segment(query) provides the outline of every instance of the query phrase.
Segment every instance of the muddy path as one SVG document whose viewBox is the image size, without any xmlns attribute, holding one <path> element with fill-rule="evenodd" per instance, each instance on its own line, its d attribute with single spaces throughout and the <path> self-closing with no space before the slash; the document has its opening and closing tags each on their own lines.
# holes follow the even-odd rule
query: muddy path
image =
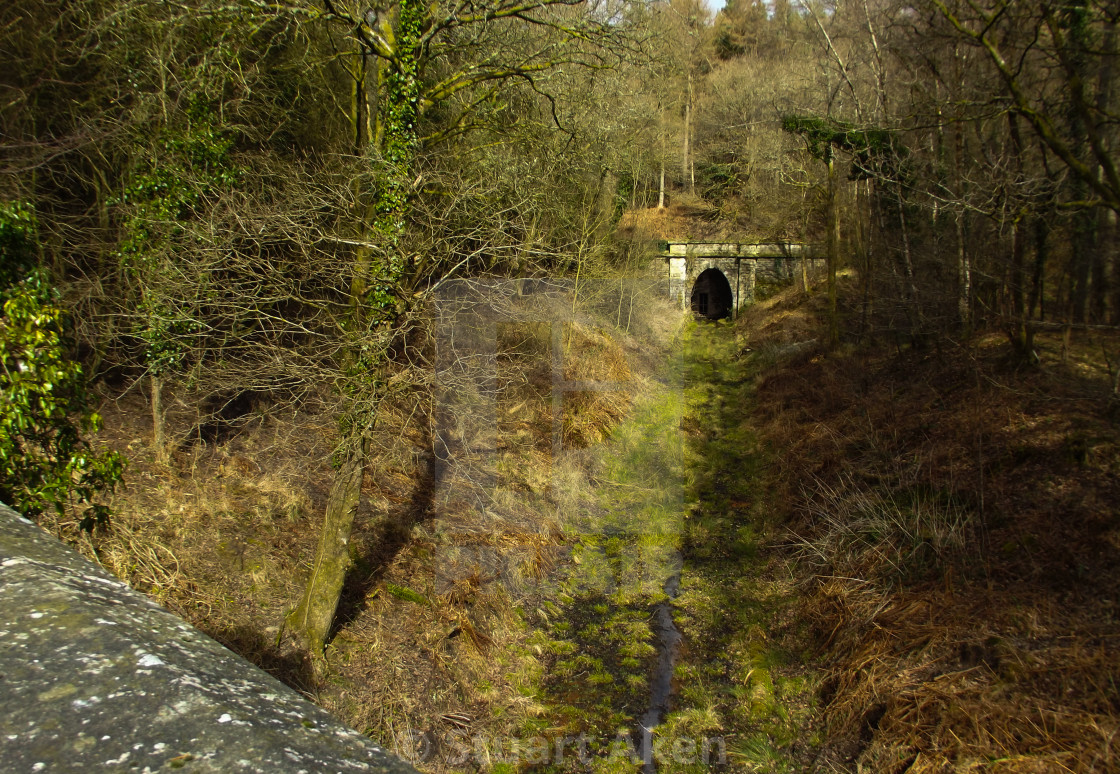
<svg viewBox="0 0 1120 774">
<path fill-rule="evenodd" d="M 675 602 L 679 594 L 681 575 L 681 564 L 677 563 L 672 573 L 663 586 L 667 599 L 656 605 L 651 620 L 651 629 L 657 653 L 656 661 L 650 679 L 650 699 L 648 707 L 640 719 L 638 727 L 639 752 L 642 759 L 642 771 L 647 774 L 658 771 L 652 755 L 654 734 L 670 710 L 670 702 L 673 697 L 673 678 L 682 642 L 682 636 L 674 621 Z"/>
</svg>

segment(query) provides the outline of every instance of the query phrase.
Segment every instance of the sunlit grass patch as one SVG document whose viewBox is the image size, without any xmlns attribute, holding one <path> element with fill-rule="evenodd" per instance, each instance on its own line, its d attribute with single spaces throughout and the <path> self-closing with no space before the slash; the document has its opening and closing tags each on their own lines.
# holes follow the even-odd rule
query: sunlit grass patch
<svg viewBox="0 0 1120 774">
<path fill-rule="evenodd" d="M 728 756 L 732 763 L 745 767 L 747 771 L 767 772 L 767 774 L 780 774 L 793 770 L 793 764 L 767 733 L 759 731 L 733 741 L 728 747 Z"/>
<path fill-rule="evenodd" d="M 712 704 L 701 704 L 687 709 L 672 712 L 654 732 L 653 747 L 653 757 L 659 772 L 678 774 L 698 774 L 711 771 L 712 767 L 725 762 L 726 756 L 726 742 L 723 735 L 726 729 L 718 709 Z"/>
<path fill-rule="evenodd" d="M 556 592 L 557 608 L 546 611 L 550 641 L 538 646 L 555 654 L 544 686 L 554 714 L 565 733 L 587 732 L 602 736 L 605 729 L 631 729 L 649 697 L 649 678 L 656 655 L 649 619 L 653 606 L 666 598 L 664 584 L 676 567 L 683 517 L 684 487 L 680 419 L 684 400 L 675 386 L 648 380 L 636 385 L 626 419 L 610 428 L 609 437 L 559 462 L 552 483 L 573 545 Z M 610 749 L 593 747 L 592 769 L 637 771 L 633 761 L 609 755 Z"/>
</svg>

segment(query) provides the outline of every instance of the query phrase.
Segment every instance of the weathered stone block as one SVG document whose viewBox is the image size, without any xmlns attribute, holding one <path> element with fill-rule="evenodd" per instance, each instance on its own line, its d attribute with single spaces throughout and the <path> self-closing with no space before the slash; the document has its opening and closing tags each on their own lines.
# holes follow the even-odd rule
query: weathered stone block
<svg viewBox="0 0 1120 774">
<path fill-rule="evenodd" d="M 0 770 L 14 772 L 115 771 L 136 773 L 178 770 L 186 772 L 374 772 L 380 774 L 416 774 L 414 769 L 306 700 L 302 696 L 108 574 L 8 508 L 0 504 L 0 740 Z"/>
</svg>

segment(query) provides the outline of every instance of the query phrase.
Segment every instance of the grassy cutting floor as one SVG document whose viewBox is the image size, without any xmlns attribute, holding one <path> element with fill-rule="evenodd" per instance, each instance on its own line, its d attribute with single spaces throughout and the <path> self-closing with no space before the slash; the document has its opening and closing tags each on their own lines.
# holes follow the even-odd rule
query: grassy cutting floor
<svg viewBox="0 0 1120 774">
<path fill-rule="evenodd" d="M 552 656 L 545 687 L 550 721 L 537 730 L 549 736 L 585 737 L 587 757 L 554 756 L 544 770 L 586 770 L 585 759 L 597 771 L 633 771 L 631 733 L 649 701 L 649 679 L 657 654 L 649 620 L 654 607 L 665 600 L 664 582 L 677 571 L 685 502 L 685 484 L 681 420 L 683 406 L 679 364 L 669 364 L 663 382 L 653 383 L 636 396 L 629 417 L 612 431 L 610 441 L 593 452 L 588 464 L 591 488 L 576 499 L 565 518 L 565 531 L 579 535 L 555 596 L 557 605 L 545 605 L 538 644 Z"/>
<path fill-rule="evenodd" d="M 753 386 L 746 366 L 736 359 L 736 338 L 730 325 L 689 324 L 682 333 L 682 359 L 669 367 L 664 387 L 636 401 L 633 413 L 614 433 L 598 463 L 595 500 L 558 595 L 559 605 L 543 613 L 549 622 L 540 644 L 553 655 L 547 689 L 553 733 L 586 734 L 594 771 L 637 771 L 633 730 L 648 704 L 657 648 L 649 624 L 655 606 L 666 599 L 664 582 L 681 567 L 681 588 L 673 614 L 685 641 L 676 665 L 669 716 L 654 732 L 653 757 L 659 771 L 744 770 L 793 771 L 811 765 L 816 745 L 808 726 L 812 711 L 812 677 L 797 665 L 797 630 L 787 622 L 793 592 L 779 563 L 763 547 L 771 537 L 766 488 L 768 458 L 746 420 Z M 536 767 L 540 770 L 577 770 L 579 760 L 567 759 Z"/>
<path fill-rule="evenodd" d="M 686 430 L 685 450 L 689 503 L 682 543 L 683 565 L 681 594 L 677 601 L 677 623 L 685 638 L 685 650 L 676 668 L 677 694 L 674 709 L 660 731 L 663 749 L 669 752 L 660 772 L 703 771 L 703 761 L 670 754 L 712 738 L 722 740 L 722 748 L 709 743 L 709 763 L 725 752 L 726 765 L 732 770 L 779 772 L 811 769 L 820 740 L 813 728 L 815 677 L 800 662 L 804 634 L 797 624 L 794 583 L 779 554 L 766 548 L 778 541 L 768 482 L 772 461 L 748 420 L 755 385 L 748 361 L 740 360 L 738 343 L 730 325 L 691 325 L 685 334 Z"/>
</svg>

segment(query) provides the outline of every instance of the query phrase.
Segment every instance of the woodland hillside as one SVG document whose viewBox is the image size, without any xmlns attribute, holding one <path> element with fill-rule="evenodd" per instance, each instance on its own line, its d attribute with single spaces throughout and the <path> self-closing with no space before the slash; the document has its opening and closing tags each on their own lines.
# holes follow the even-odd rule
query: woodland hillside
<svg viewBox="0 0 1120 774">
<path fill-rule="evenodd" d="M 0 20 L 0 498 L 178 614 L 426 770 L 638 770 L 611 744 L 718 745 L 722 770 L 1103 771 L 1117 767 L 1117 402 L 1120 398 L 1120 198 L 1117 6 L 1102 0 L 733 0 L 716 12 L 699 0 L 288 0 L 7 0 Z M 659 240 L 815 243 L 828 258 L 822 274 L 763 286 L 733 320 L 699 323 L 668 299 Z M 590 760 L 510 750 L 509 744 L 592 736 Z M 656 761 L 663 771 L 704 767 L 684 753 Z"/>
</svg>

